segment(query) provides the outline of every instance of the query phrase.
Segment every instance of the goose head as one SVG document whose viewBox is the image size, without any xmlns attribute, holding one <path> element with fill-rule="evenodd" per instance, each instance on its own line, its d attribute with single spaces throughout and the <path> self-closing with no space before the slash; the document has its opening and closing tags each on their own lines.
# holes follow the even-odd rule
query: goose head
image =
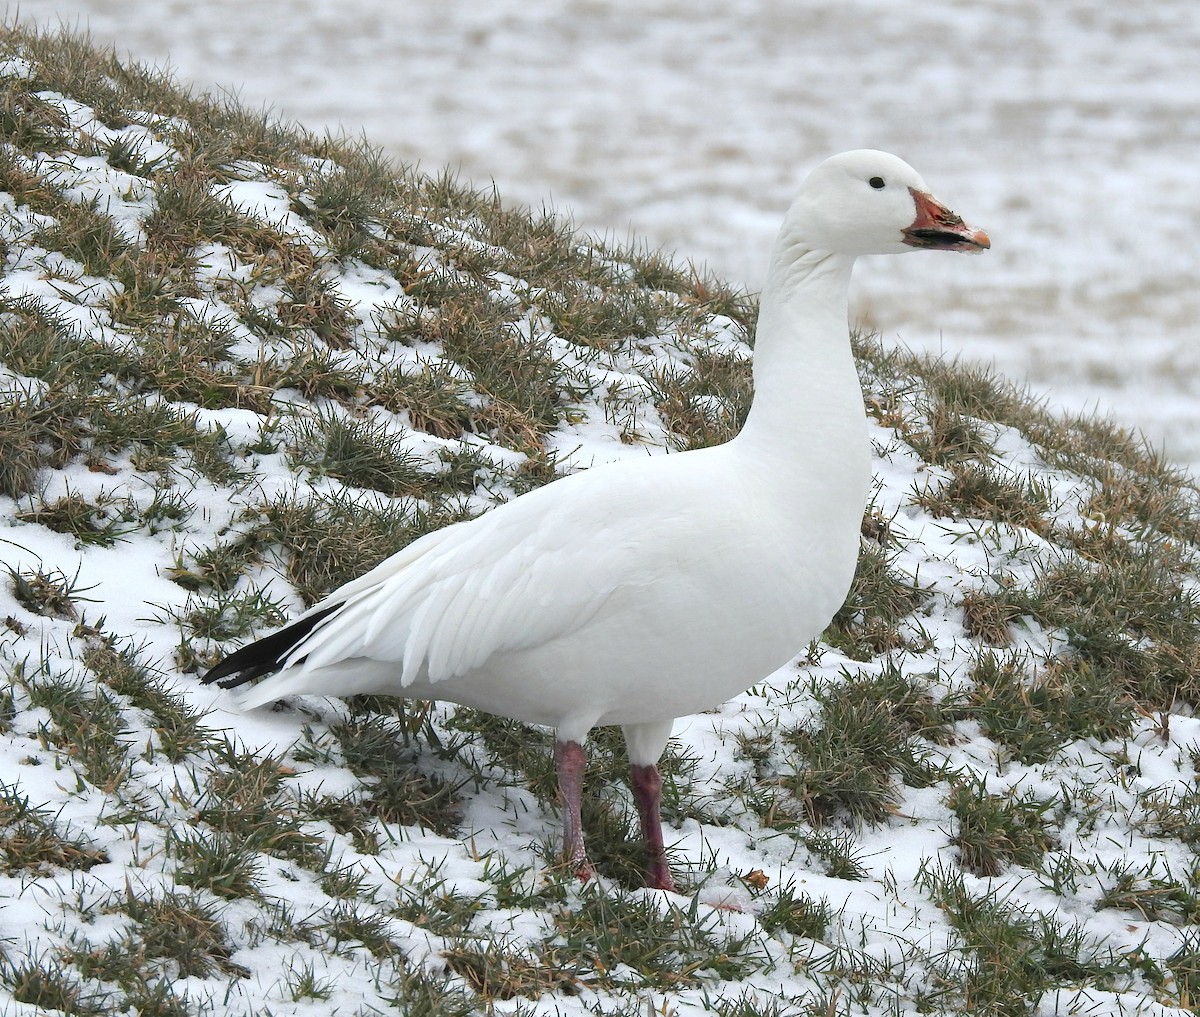
<svg viewBox="0 0 1200 1017">
<path fill-rule="evenodd" d="M 918 173 L 904 161 L 887 153 L 871 150 L 856 150 L 837 155 L 820 164 L 805 180 L 786 217 L 784 229 L 792 241 L 811 250 L 852 256 L 897 253 L 913 249 L 977 252 L 990 246 L 989 238 L 982 230 L 969 226 L 955 213 L 935 199 Z"/>
</svg>

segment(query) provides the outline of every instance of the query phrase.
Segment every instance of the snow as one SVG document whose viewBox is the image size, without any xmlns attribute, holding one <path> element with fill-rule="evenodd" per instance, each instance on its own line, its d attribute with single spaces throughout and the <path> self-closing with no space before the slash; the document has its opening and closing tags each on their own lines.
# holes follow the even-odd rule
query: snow
<svg viewBox="0 0 1200 1017">
<path fill-rule="evenodd" d="M 203 89 L 223 88 L 309 125 L 363 133 L 401 159 L 433 171 L 448 163 L 483 188 L 494 180 L 503 198 L 539 207 L 550 202 L 599 233 L 640 236 L 756 289 L 762 282 L 768 244 L 799 177 L 829 153 L 865 145 L 897 152 L 922 170 L 935 193 L 992 235 L 994 250 L 970 266 L 889 258 L 860 274 L 859 313 L 904 344 L 990 361 L 1065 408 L 1099 411 L 1143 430 L 1185 464 L 1200 465 L 1199 245 L 1193 175 L 1199 152 L 1200 22 L 1190 0 L 1168 0 L 1131 7 L 1076 0 L 1054 3 L 933 0 L 917 5 L 865 0 L 819 5 L 753 0 L 652 0 L 631 11 L 621 0 L 503 0 L 447 10 L 439 0 L 358 0 L 351 5 L 322 0 L 291 4 L 284 19 L 270 0 L 212 0 L 204 4 L 142 0 L 22 0 L 22 21 L 89 26 L 96 39 L 144 61 L 169 65 Z"/>
<path fill-rule="evenodd" d="M 313 2 L 283 21 L 263 3 L 169 5 L 169 16 L 125 0 L 88 7 L 95 25 L 130 47 L 164 45 L 193 80 L 235 82 L 252 70 L 243 99 L 270 98 L 306 121 L 390 119 L 367 133 L 428 166 L 458 158 L 478 180 L 494 174 L 504 194 L 536 203 L 550 194 L 596 228 L 636 228 L 722 267 L 759 261 L 798 170 L 832 149 L 865 142 L 903 150 L 926 169 L 937 191 L 992 232 L 996 248 L 985 259 L 884 259 L 861 267 L 863 306 L 911 341 L 935 345 L 940 332 L 1008 366 L 1069 365 L 1069 378 L 1047 377 L 1060 404 L 1129 399 L 1130 417 L 1185 431 L 1193 411 L 1155 388 L 1169 382 L 1186 396 L 1192 264 L 1185 170 L 1171 154 L 1189 142 L 1176 91 L 1159 83 L 1163 67 L 1191 81 L 1176 49 L 1191 39 L 1192 23 L 1168 0 L 1135 25 L 1078 2 L 1044 10 L 930 3 L 919 10 L 861 2 L 804 16 L 751 3 L 653 7 L 636 23 L 605 3 L 503 3 L 450 20 L 419 4 L 402 20 L 367 2 L 360 26 Z M 867 879 L 831 878 L 797 838 L 745 822 L 725 825 L 688 818 L 667 833 L 679 858 L 698 870 L 715 861 L 695 914 L 722 941 L 755 932 L 754 899 L 737 877 L 759 868 L 774 888 L 790 884 L 831 904 L 837 944 L 889 963 L 916 941 L 929 956 L 953 945 L 956 935 L 918 883 L 923 866 L 954 860 L 944 787 L 909 791 L 893 821 L 861 830 L 855 845 Z M 1078 923 L 1114 949 L 1170 955 L 1184 931 L 1126 910 L 1095 908 L 1117 863 L 1132 860 L 1188 872 L 1192 854 L 1138 828 L 1139 792 L 1194 788 L 1190 749 L 1200 742 L 1200 720 L 1173 715 L 1165 734 L 1146 716 L 1125 746 L 1081 743 L 1052 767 L 1015 764 L 977 730 L 937 752 L 986 776 L 989 791 L 1028 790 L 1047 800 L 1103 782 L 1113 804 L 1097 829 L 1059 831 L 1092 870 L 1073 894 L 1055 894 L 1016 866 L 992 883 L 966 875 L 972 888 L 993 887 L 1017 904 Z M 85 615 L 145 645 L 147 657 L 170 670 L 178 634 L 163 613 L 184 608 L 188 595 L 167 577 L 181 550 L 228 526 L 247 497 L 198 479 L 189 527 L 94 548 L 14 519 L 16 505 L 0 504 L 5 567 L 60 569 L 86 591 Z M 1026 575 L 1034 537 L 974 521 L 935 519 L 910 503 L 912 490 L 938 477 L 884 428 L 873 427 L 879 507 L 906 539 L 898 567 L 933 587 L 932 605 L 921 621 L 946 688 L 961 676 L 969 651 L 953 596 L 1001 570 Z M 387 894 L 441 880 L 453 892 L 487 898 L 491 866 L 540 868 L 539 841 L 553 836 L 558 822 L 524 789 L 491 782 L 468 796 L 458 837 L 396 827 L 378 856 L 345 852 Z M 134 843 L 105 821 L 103 795 L 78 791 L 70 769 L 37 739 L 45 712 L 25 709 L 0 747 L 0 772 L 74 833 L 109 849 L 111 862 L 40 885 L 39 893 L 100 901 L 132 872 L 147 886 L 170 885 L 161 831 L 150 822 Z M 806 681 L 832 684 L 871 667 L 827 649 L 818 664 L 794 664 L 713 712 L 679 720 L 674 736 L 698 758 L 693 784 L 716 801 L 745 767 L 736 736 L 812 722 L 818 710 Z M 235 713 L 224 695 L 173 671 L 174 687 L 244 745 L 283 755 L 295 745 L 302 726 L 340 717 L 338 704 L 306 699 L 300 711 Z M 661 440 L 627 446 L 597 403 L 556 431 L 552 445 L 572 464 L 665 452 L 661 420 L 643 405 L 636 429 Z M 133 231 L 152 207 L 152 195 L 97 159 L 64 158 L 62 178 Z M 253 978 L 230 985 L 239 1012 L 281 1012 L 281 977 L 291 960 L 276 943 L 237 944 Z M 1176 1013 L 1138 983 L 1113 992 L 1061 988 L 1038 1001 L 1038 1013 Z M 4 876 L 6 935 L 49 947 L 57 943 L 43 900 Z M 279 185 L 247 179 L 222 189 L 228 202 L 311 239 Z M 151 491 L 130 466 L 108 476 L 75 466 L 54 477 L 50 492 L 149 499 Z M 72 671 L 70 622 L 31 618 L 2 583 L 0 612 L 31 624 L 52 673 Z M 815 984 L 794 954 L 719 992 L 799 998 Z M 336 283 L 362 321 L 404 295 L 391 278 L 354 265 Z M 315 914 L 324 902 L 309 876 L 273 858 L 263 893 Z M 544 935 L 543 918 L 526 910 L 485 906 L 475 925 L 517 943 Z M 348 1012 L 362 1000 L 361 963 L 351 954 L 327 962 L 338 989 L 328 1008 L 298 1006 L 291 1013 Z M 439 968 L 444 940 L 395 918 L 392 927 L 413 962 Z M 336 793 L 360 786 L 342 767 L 306 763 L 293 786 Z M 1011 430 L 998 436 L 1008 469 L 1051 474 L 1026 440 Z M 255 457 L 255 497 L 296 483 L 281 456 Z M 245 410 L 200 411 L 239 443 L 254 442 L 259 418 Z M 648 997 L 679 1013 L 704 1013 L 711 987 Z M 539 1000 L 531 1012 L 594 1013 L 604 994 Z M 181 773 L 139 759 L 137 779 L 168 799 Z M 10 293 L 56 294 L 27 264 L 6 277 Z M 1152 362 L 1136 371 L 1117 362 L 1135 326 Z M 596 387 L 636 384 L 632 363 L 606 368 Z M 206 248 L 211 276 L 238 270 L 225 249 Z M 112 916 L 100 915 L 86 933 L 92 942 L 119 933 Z M 718 319 L 707 341 L 749 354 Z M 677 353 L 667 337 L 636 356 L 669 360 Z M 1028 627 L 1020 640 L 1047 649 L 1056 636 Z M 299 601 L 279 577 L 263 577 L 293 610 Z M 814 971 L 832 947 L 801 943 Z M 1057 473 L 1057 493 L 1067 503 L 1080 485 Z M 898 74 L 920 93 L 921 103 L 896 96 Z M 1152 234 L 1177 256 L 1169 264 L 1146 246 Z M 989 63 L 1017 33 L 1022 41 L 1008 62 Z M 846 62 L 815 60 L 836 38 Z M 1129 219 L 1130 206 L 1154 221 L 1153 231 Z M 414 451 L 428 457 L 438 442 L 415 439 Z M 518 44 L 546 59 L 516 62 Z M 151 736 L 144 724 L 122 736 L 134 742 Z M 42 17 L 37 2 L 22 5 L 22 18 Z M 253 61 L 238 62 L 248 44 L 262 48 Z M 656 907 L 688 907 L 651 893 Z M 575 89 L 547 85 L 575 74 Z M 212 987 L 185 979 L 201 999 Z M 33 1013 L 6 1000 L 4 1013 Z M 406 96 L 398 129 L 396 95 Z"/>
</svg>

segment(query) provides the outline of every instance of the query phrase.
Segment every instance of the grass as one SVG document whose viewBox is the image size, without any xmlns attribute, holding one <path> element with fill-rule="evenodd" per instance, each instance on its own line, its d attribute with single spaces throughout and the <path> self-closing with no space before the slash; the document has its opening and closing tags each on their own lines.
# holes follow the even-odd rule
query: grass
<svg viewBox="0 0 1200 1017">
<path fill-rule="evenodd" d="M 848 656 L 860 660 L 869 660 L 882 654 L 922 645 L 924 641 L 919 625 L 903 624 L 924 602 L 925 595 L 914 578 L 903 574 L 896 566 L 895 550 L 873 539 L 864 538 L 850 592 L 824 635 L 825 640 Z M 869 530 L 874 524 L 868 516 L 863 526 Z"/>
<path fill-rule="evenodd" d="M 582 822 L 590 860 L 598 873 L 633 889 L 643 884 L 643 862 L 637 844 L 637 817 L 627 785 L 629 766 L 622 737 L 616 728 L 606 728 L 589 737 L 585 785 L 587 789 L 582 806 Z M 523 724 L 466 708 L 458 708 L 451 723 L 454 730 L 469 733 L 488 750 L 489 764 L 476 778 L 481 781 L 496 779 L 490 774 L 496 763 L 503 767 L 502 783 L 525 788 L 547 809 L 557 809 L 558 786 L 553 764 L 553 746 L 549 731 L 532 732 Z M 697 761 L 681 746 L 670 743 L 658 763 L 663 780 L 663 815 L 668 824 L 689 810 L 683 788 Z M 546 853 L 554 859 L 557 845 Z"/>
<path fill-rule="evenodd" d="M 1113 985 L 1132 974 L 1131 959 L 1116 956 L 1099 941 L 1091 940 L 1078 925 L 1067 925 L 1021 908 L 994 892 L 972 893 L 962 875 L 930 868 L 922 875 L 967 950 L 966 956 L 947 955 L 954 968 L 946 973 L 955 979 L 959 988 L 948 996 L 969 1012 L 1003 1015 L 1032 1014 L 1041 993 L 1054 988 L 1074 986 L 1085 980 L 1099 987 Z"/>
<path fill-rule="evenodd" d="M 83 660 L 88 670 L 109 688 L 152 719 L 156 745 L 148 748 L 145 753 L 152 758 L 156 751 L 161 752 L 174 764 L 212 745 L 213 733 L 205 724 L 203 714 L 194 708 L 185 697 L 170 688 L 165 677 L 140 660 L 140 650 L 134 645 L 118 646 L 114 639 L 95 629 L 89 631 L 81 626 L 78 632 L 87 639 L 88 645 Z"/>
<path fill-rule="evenodd" d="M 794 883 L 789 883 L 781 888 L 774 894 L 767 907 L 759 913 L 759 920 L 766 933 L 775 933 L 781 930 L 791 935 L 819 941 L 824 940 L 827 935 L 834 916 L 827 898 L 816 899 L 797 889 Z"/>
<path fill-rule="evenodd" d="M 56 532 L 71 535 L 79 545 L 97 545 L 111 547 L 125 535 L 135 531 L 132 509 L 128 502 L 122 504 L 102 491 L 93 502 L 78 493 L 70 493 L 19 513 L 17 517 L 21 522 L 39 524 Z"/>
<path fill-rule="evenodd" d="M 917 493 L 913 501 L 936 517 L 965 515 L 974 518 L 981 516 L 1035 532 L 1046 528 L 1046 517 L 1051 507 L 1045 487 L 1032 477 L 1020 478 L 976 463 L 964 464 L 955 462 L 949 467 L 950 477 L 935 490 L 925 489 Z"/>
<path fill-rule="evenodd" d="M 3 1006 L 73 1013 L 207 1014 L 287 1012 L 298 1006 L 348 1013 L 462 1014 L 580 1006 L 611 1015 L 697 1009 L 730 1017 L 911 1012 L 1032 1013 L 1050 993 L 1116 993 L 1131 1010 L 1151 999 L 1194 1009 L 1200 977 L 1194 852 L 1200 840 L 1193 713 L 1200 707 L 1200 491 L 1152 447 L 1108 420 L 1061 417 L 988 371 L 853 338 L 883 477 L 863 519 L 860 561 L 849 598 L 805 660 L 721 709 L 689 719 L 662 759 L 667 848 L 684 895 L 645 894 L 620 732 L 601 728 L 591 738 L 583 821 L 598 879 L 581 886 L 555 865 L 560 817 L 547 733 L 482 713 L 371 697 L 297 701 L 244 727 L 197 691 L 193 672 L 419 537 L 567 473 L 581 423 L 619 444 L 659 451 L 708 446 L 736 434 L 750 403 L 754 299 L 657 251 L 586 238 L 554 211 L 516 208 L 455 178 L 391 164 L 362 140 L 317 136 L 226 98 L 197 94 L 71 34 L 7 27 L 0 44 L 0 189 L 11 197 L 0 255 L 0 560 L 0 887 L 14 922 L 0 952 Z M 261 218 L 237 206 L 242 185 L 269 187 L 293 218 Z M 122 568 L 140 591 L 157 582 L 153 605 L 127 603 Z M 732 891 L 744 910 L 725 912 L 703 903 Z"/>
<path fill-rule="evenodd" d="M 26 872 L 48 872 L 57 869 L 86 870 L 107 860 L 107 854 L 76 833 L 64 830 L 46 809 L 31 804 L 29 797 L 21 794 L 16 787 L 0 784 L 0 820 L 3 824 L 4 835 L 0 845 L 0 865 L 7 874 Z"/>
<path fill-rule="evenodd" d="M 73 676 L 47 674 L 43 669 L 28 676 L 14 675 L 15 682 L 24 692 L 31 707 L 44 711 L 49 721 L 38 725 L 38 739 L 46 746 L 52 745 L 68 755 L 75 763 L 80 777 L 106 793 L 113 793 L 129 778 L 132 764 L 128 752 L 126 720 L 118 702 L 105 690 Z"/>
<path fill-rule="evenodd" d="M 15 499 L 35 491 L 44 470 L 64 467 L 77 455 L 83 446 L 84 434 L 77 420 L 83 403 L 75 393 L 68 390 L 44 390 L 31 385 L 12 394 L 0 409 L 0 438 L 5 448 L 11 450 L 0 462 L 0 494 Z"/>
<path fill-rule="evenodd" d="M 366 418 L 350 418 L 330 412 L 297 418 L 288 429 L 285 443 L 294 464 L 309 466 L 315 474 L 332 476 L 349 486 L 372 489 L 391 496 L 413 495 L 425 490 L 427 472 L 421 459 L 404 448 L 404 435 L 382 420 Z"/>
<path fill-rule="evenodd" d="M 98 1017 L 105 1012 L 102 998 L 88 992 L 86 987 L 75 980 L 66 966 L 52 960 L 42 960 L 34 962 L 19 961 L 0 965 L 0 983 L 7 986 L 14 1000 L 35 1006 L 44 1011 L 56 1011 L 80 1017 Z"/>
<path fill-rule="evenodd" d="M 794 755 L 795 773 L 780 777 L 780 784 L 794 797 L 796 804 L 808 822 L 817 827 L 839 818 L 855 824 L 883 822 L 900 800 L 899 783 L 912 787 L 926 786 L 939 778 L 938 769 L 930 763 L 920 741 L 939 734 L 943 723 L 935 707 L 912 679 L 893 671 L 875 679 L 851 679 L 843 685 L 813 687 L 812 693 L 822 707 L 820 727 L 806 725 L 781 732 L 784 741 Z"/>
<path fill-rule="evenodd" d="M 540 969 L 561 970 L 565 963 L 579 973 L 594 972 L 603 980 L 626 981 L 636 972 L 639 984 L 665 989 L 694 985 L 704 977 L 733 978 L 744 976 L 762 963 L 761 949 L 755 934 L 729 937 L 716 917 L 701 918 L 696 911 L 670 906 L 664 910 L 654 900 L 644 897 L 626 897 L 585 890 L 576 906 L 557 917 L 554 937 L 545 943 Z"/>
<path fill-rule="evenodd" d="M 363 718 L 354 718 L 333 726 L 331 732 L 336 739 L 347 768 L 370 782 L 370 789 L 365 802 L 369 813 L 384 823 L 405 826 L 414 825 L 450 833 L 457 817 L 455 787 L 446 781 L 422 772 L 417 764 L 415 749 L 404 745 L 405 740 L 388 719 L 376 713 Z"/>
<path fill-rule="evenodd" d="M 254 846 L 243 843 L 235 836 L 203 830 L 186 829 L 174 830 L 169 831 L 168 849 L 174 864 L 174 878 L 177 883 L 203 891 L 225 900 L 254 900 L 261 898 L 262 862 Z"/>
<path fill-rule="evenodd" d="M 73 620 L 78 617 L 77 604 L 88 599 L 82 595 L 88 591 L 79 587 L 78 572 L 70 578 L 60 569 L 52 569 L 48 573 L 37 569 L 10 569 L 9 574 L 12 595 L 22 607 L 34 614 Z"/>
<path fill-rule="evenodd" d="M 170 960 L 179 976 L 205 978 L 220 972 L 245 977 L 249 972 L 232 961 L 233 948 L 227 927 L 221 919 L 218 907 L 198 894 L 171 893 L 159 896 L 142 897 L 128 885 L 124 896 L 113 907 L 136 922 L 138 930 L 136 938 L 130 945 L 148 960 Z"/>
<path fill-rule="evenodd" d="M 1132 727 L 1134 708 L 1130 700 L 1102 674 L 1082 660 L 1069 658 L 1054 661 L 1031 675 L 1019 655 L 1005 657 L 988 650 L 979 655 L 973 673 L 974 685 L 969 704 L 961 706 L 959 714 L 977 721 L 989 736 L 1009 749 L 1015 758 L 1027 763 L 1043 762 L 1073 740 L 1090 736 L 1103 740 L 1129 735 Z"/>
<path fill-rule="evenodd" d="M 251 540 L 261 548 L 272 548 L 285 557 L 288 578 L 306 601 L 312 602 L 401 549 L 418 536 L 463 517 L 462 511 L 449 504 L 429 510 L 402 499 L 366 500 L 339 486 L 328 494 L 304 495 L 297 490 L 281 493 L 259 508 L 265 519 Z"/>
<path fill-rule="evenodd" d="M 963 869 L 981 876 L 998 876 L 1010 863 L 1037 869 L 1047 850 L 1058 843 L 1050 831 L 1047 813 L 1053 808 L 1053 801 L 1041 801 L 1030 791 L 1019 793 L 1011 789 L 1000 795 L 989 793 L 981 779 L 957 783 L 947 801 L 955 817 L 955 830 L 950 841 L 959 849 L 959 862 Z"/>
</svg>

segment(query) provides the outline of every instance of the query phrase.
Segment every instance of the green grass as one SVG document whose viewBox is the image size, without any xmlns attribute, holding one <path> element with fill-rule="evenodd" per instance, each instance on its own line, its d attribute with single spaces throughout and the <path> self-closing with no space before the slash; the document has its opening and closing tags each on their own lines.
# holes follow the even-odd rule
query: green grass
<svg viewBox="0 0 1200 1017">
<path fill-rule="evenodd" d="M 555 935 L 544 944 L 540 968 L 597 972 L 619 984 L 638 974 L 638 983 L 666 990 L 698 983 L 705 977 L 734 978 L 747 975 L 762 963 L 761 945 L 756 934 L 729 937 L 716 916 L 701 917 L 697 911 L 672 906 L 662 911 L 654 901 L 643 897 L 626 897 L 585 889 L 576 907 L 562 913 L 555 925 Z"/>
<path fill-rule="evenodd" d="M 38 725 L 38 738 L 43 745 L 55 747 L 70 756 L 75 763 L 80 777 L 104 792 L 113 793 L 130 778 L 132 762 L 128 755 L 129 747 L 127 721 L 118 701 L 104 689 L 74 676 L 48 674 L 43 668 L 27 676 L 14 676 L 15 682 L 25 694 L 31 707 L 43 711 L 49 720 Z"/>
<path fill-rule="evenodd" d="M 662 758 L 667 846 L 683 895 L 645 895 L 621 734 L 602 728 L 591 738 L 583 821 L 598 879 L 582 886 L 556 865 L 559 812 L 548 733 L 484 714 L 373 697 L 292 703 L 245 730 L 197 692 L 194 672 L 421 536 L 566 473 L 578 423 L 601 425 L 614 442 L 670 450 L 708 446 L 736 434 L 750 404 L 754 298 L 646 247 L 589 239 L 553 210 L 517 208 L 454 177 L 392 164 L 362 140 L 319 136 L 223 97 L 198 94 L 70 34 L 4 29 L 0 49 L 30 69 L 0 77 L 0 187 L 13 201 L 0 257 L 0 510 L 0 754 L 0 894 L 42 910 L 0 949 L 0 998 L 50 1012 L 162 1015 L 288 1012 L 297 1005 L 357 1013 L 460 1014 L 577 1005 L 630 1016 L 690 1007 L 729 1017 L 914 1012 L 1032 1013 L 1045 993 L 1100 990 L 1194 1008 L 1200 984 L 1200 896 L 1193 865 L 1200 829 L 1192 719 L 1200 703 L 1200 491 L 1138 436 L 1102 419 L 1061 417 L 990 372 L 853 337 L 877 451 L 908 481 L 879 487 L 863 518 L 861 556 L 849 598 L 805 660 L 723 709 L 694 718 Z M 155 605 L 125 604 L 110 583 L 93 586 L 92 558 L 155 570 Z M 275 187 L 305 233 L 242 212 L 223 189 L 247 182 Z M 89 161 L 100 197 L 81 201 L 73 155 Z M 733 888 L 748 911 L 711 910 L 699 898 Z M 76 130 L 60 95 L 92 110 L 92 128 Z"/>
<path fill-rule="evenodd" d="M 20 794 L 18 787 L 0 784 L 0 820 L 4 833 L 0 846 L 0 867 L 5 873 L 46 872 L 57 869 L 86 870 L 107 860 L 106 853 L 92 845 L 79 834 L 61 829 L 54 817 L 44 808 L 31 804 L 29 796 Z"/>
<path fill-rule="evenodd" d="M 984 465 L 952 462 L 949 478 L 935 489 L 923 489 L 916 494 L 914 502 L 936 516 L 986 518 L 1036 532 L 1042 532 L 1047 526 L 1046 517 L 1052 507 L 1044 485 L 1034 478 L 1013 476 Z"/>
<path fill-rule="evenodd" d="M 405 449 L 403 434 L 382 420 L 346 417 L 339 414 L 318 412 L 314 415 L 297 418 L 287 429 L 285 443 L 294 464 L 309 466 L 315 474 L 332 476 L 350 486 L 372 489 L 391 496 L 413 495 L 423 491 L 429 484 L 421 458 Z"/>
<path fill-rule="evenodd" d="M 8 988 L 14 1000 L 32 1005 L 43 1011 L 60 1012 L 78 1017 L 99 1017 L 106 1012 L 103 996 L 90 991 L 74 977 L 67 966 L 51 958 L 0 962 L 0 983 Z"/>
<path fill-rule="evenodd" d="M 990 650 L 980 653 L 972 673 L 974 684 L 969 703 L 960 705 L 956 715 L 976 720 L 988 736 L 1008 748 L 1014 757 L 1025 763 L 1043 762 L 1074 739 L 1092 737 L 1104 740 L 1129 735 L 1134 711 L 1132 702 L 1107 677 L 1083 660 L 1069 657 L 1054 661 L 1036 670 L 1027 667 L 1020 655 L 1001 656 Z"/>
<path fill-rule="evenodd" d="M 888 548 L 886 536 L 883 542 L 872 539 L 863 539 L 852 585 L 847 597 L 823 637 L 828 643 L 854 659 L 869 660 L 885 653 L 919 647 L 926 643 L 918 622 L 912 625 L 910 616 L 927 600 L 920 585 L 896 567 L 895 548 Z M 864 521 L 864 529 L 870 530 L 879 523 L 868 516 Z"/>
<path fill-rule="evenodd" d="M 328 494 L 301 494 L 299 490 L 283 492 L 258 508 L 263 518 L 252 539 L 259 548 L 271 550 L 285 559 L 288 578 L 306 601 L 314 602 L 343 583 L 359 575 L 421 535 L 465 516 L 452 504 L 426 509 L 403 499 L 374 500 L 361 498 L 347 488 L 335 488 Z"/>
<path fill-rule="evenodd" d="M 15 500 L 36 490 L 44 470 L 65 467 L 80 451 L 84 442 L 83 429 L 79 426 L 78 415 L 82 409 L 82 399 L 70 390 L 41 389 L 31 385 L 11 394 L 0 408 L 0 442 L 8 452 L 0 461 L 0 493 Z"/>
<path fill-rule="evenodd" d="M 882 822 L 900 801 L 899 786 L 922 787 L 939 780 L 939 769 L 928 760 L 922 741 L 941 732 L 944 722 L 935 706 L 911 678 L 892 672 L 875 679 L 851 679 L 844 684 L 811 688 L 821 707 L 820 726 L 806 725 L 781 732 L 794 761 L 795 773 L 780 777 L 780 784 L 792 795 L 799 810 L 811 825 L 820 826 L 839 818 L 857 824 Z"/>
<path fill-rule="evenodd" d="M 141 897 L 128 885 L 124 898 L 113 907 L 136 922 L 138 933 L 130 946 L 148 960 L 163 959 L 172 961 L 180 976 L 205 978 L 219 972 L 244 977 L 249 973 L 231 960 L 233 948 L 226 925 L 221 919 L 219 907 L 197 894 L 171 894 Z"/>
<path fill-rule="evenodd" d="M 1049 828 L 1050 824 L 1047 814 L 1053 807 L 1053 801 L 1041 801 L 1030 791 L 1019 793 L 1010 788 L 1005 794 L 990 794 L 981 780 L 972 780 L 956 784 L 947 802 L 955 816 L 955 829 L 950 841 L 959 849 L 959 863 L 967 871 L 984 876 L 999 875 L 1009 863 L 1037 869 L 1047 850 L 1058 843 Z"/>
<path fill-rule="evenodd" d="M 1033 913 L 1011 903 L 996 892 L 972 893 L 961 874 L 928 868 L 922 877 L 965 946 L 965 954 L 946 954 L 947 982 L 958 986 L 946 992 L 946 1000 L 970 1012 L 1017 1017 L 1032 1013 L 1041 993 L 1055 987 L 1067 988 L 1085 981 L 1098 987 L 1115 985 L 1132 974 L 1131 958 L 1116 957 L 1103 943 L 1090 939 L 1078 925 L 1060 924 L 1057 920 Z"/>
<path fill-rule="evenodd" d="M 9 574 L 12 595 L 22 607 L 34 614 L 72 620 L 78 618 L 78 609 L 76 605 L 89 599 L 84 594 L 88 591 L 79 585 L 78 572 L 70 578 L 60 569 L 52 569 L 48 573 L 37 569 L 10 569 Z"/>
<path fill-rule="evenodd" d="M 118 646 L 112 638 L 97 630 L 82 630 L 79 634 L 85 636 L 89 644 L 83 659 L 89 671 L 115 693 L 125 698 L 133 708 L 143 711 L 150 718 L 155 734 L 155 744 L 146 748 L 145 754 L 152 758 L 156 751 L 161 752 L 172 762 L 180 762 L 210 746 L 214 735 L 204 722 L 204 716 L 192 706 L 185 697 L 170 688 L 164 675 L 142 662 L 139 649 L 133 645 Z"/>
<path fill-rule="evenodd" d="M 820 941 L 826 937 L 833 918 L 833 912 L 827 898 L 815 899 L 802 891 L 798 891 L 792 882 L 776 890 L 767 907 L 759 913 L 759 920 L 766 932 L 773 933 L 782 930 L 794 936 Z"/>
<path fill-rule="evenodd" d="M 414 825 L 445 832 L 453 830 L 457 816 L 455 787 L 443 779 L 422 772 L 418 764 L 416 747 L 405 744 L 406 740 L 389 719 L 377 713 L 336 723 L 331 729 L 347 768 L 370 782 L 365 803 L 370 814 L 386 824 Z"/>
</svg>

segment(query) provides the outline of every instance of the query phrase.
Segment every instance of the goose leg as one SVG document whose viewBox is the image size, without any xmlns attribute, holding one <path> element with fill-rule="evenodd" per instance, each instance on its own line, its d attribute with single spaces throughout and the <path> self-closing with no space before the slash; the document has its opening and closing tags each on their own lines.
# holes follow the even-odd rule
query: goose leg
<svg viewBox="0 0 1200 1017">
<path fill-rule="evenodd" d="M 639 815 L 641 831 L 648 858 L 646 885 L 651 888 L 675 891 L 675 885 L 666 859 L 660 812 L 661 802 L 661 777 L 655 763 L 643 766 L 631 765 L 631 785 Z"/>
<path fill-rule="evenodd" d="M 662 783 L 657 763 L 670 737 L 673 721 L 667 721 L 622 726 L 631 765 L 631 786 L 639 817 L 641 832 L 647 855 L 648 865 L 646 883 L 647 887 L 675 891 L 675 885 L 666 859 L 661 820 L 661 791 Z"/>
<path fill-rule="evenodd" d="M 591 877 L 592 869 L 585 852 L 581 821 L 581 800 L 586 757 L 586 752 L 580 743 L 573 741 L 555 741 L 554 753 L 559 787 L 559 797 L 563 815 L 563 858 L 579 879 L 585 881 Z"/>
</svg>

